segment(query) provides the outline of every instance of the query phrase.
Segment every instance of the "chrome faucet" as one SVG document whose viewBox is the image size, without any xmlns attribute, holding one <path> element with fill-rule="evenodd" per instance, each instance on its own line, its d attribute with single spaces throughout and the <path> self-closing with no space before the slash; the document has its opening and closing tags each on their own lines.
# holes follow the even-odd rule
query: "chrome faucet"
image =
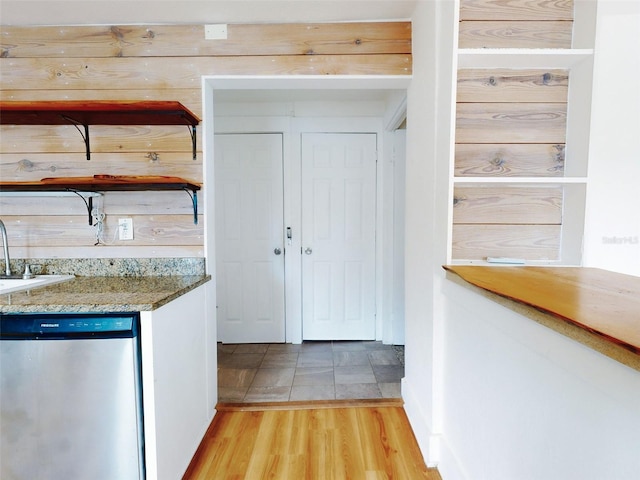
<svg viewBox="0 0 640 480">
<path fill-rule="evenodd" d="M 6 228 L 1 219 L 0 222 L 0 231 L 2 235 L 4 253 L 5 263 L 5 276 L 11 276 L 10 259 L 9 254 L 9 250 L 7 234 Z"/>
</svg>

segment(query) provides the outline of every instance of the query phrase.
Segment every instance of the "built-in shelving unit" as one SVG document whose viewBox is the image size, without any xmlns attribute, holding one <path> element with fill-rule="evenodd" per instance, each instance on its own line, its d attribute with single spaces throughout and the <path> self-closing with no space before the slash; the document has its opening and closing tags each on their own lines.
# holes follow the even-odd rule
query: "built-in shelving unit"
<svg viewBox="0 0 640 480">
<path fill-rule="evenodd" d="M 488 256 L 520 258 L 531 264 L 579 265 L 581 261 L 586 189 L 596 2 L 577 2 L 551 5 L 544 1 L 532 1 L 526 10 L 488 4 L 474 0 L 459 0 L 460 42 L 456 52 L 455 101 L 455 131 L 451 159 L 452 176 L 451 181 L 452 199 L 450 260 L 454 263 L 485 263 Z"/>
<path fill-rule="evenodd" d="M 189 127 L 193 146 L 193 158 L 196 159 L 196 128 L 200 120 L 179 102 L 163 101 L 53 101 L 32 102 L 21 101 L 17 102 L 0 102 L 0 125 L 60 125 L 71 124 L 78 128 L 85 142 L 87 159 L 90 160 L 90 148 L 89 125 L 185 125 Z M 184 190 L 191 196 L 195 224 L 198 215 L 197 192 L 200 186 L 178 177 L 150 176 L 118 176 L 104 174 L 87 177 L 48 178 L 33 182 L 0 182 L 0 195 L 22 194 L 36 196 L 42 194 L 51 195 L 52 192 L 68 192 L 78 195 L 84 200 L 88 210 L 90 225 L 92 222 L 92 199 L 96 194 L 109 191 L 153 191 Z M 84 132 L 80 130 L 80 126 L 84 127 Z"/>
</svg>

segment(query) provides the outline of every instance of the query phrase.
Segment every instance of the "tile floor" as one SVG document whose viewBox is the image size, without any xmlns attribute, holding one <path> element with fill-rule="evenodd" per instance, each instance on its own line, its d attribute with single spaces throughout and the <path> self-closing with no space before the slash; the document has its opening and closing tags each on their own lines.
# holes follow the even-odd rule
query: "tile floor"
<svg viewBox="0 0 640 480">
<path fill-rule="evenodd" d="M 323 342 L 304 342 L 300 344 L 218 344 L 218 393 L 220 402 L 265 402 L 311 400 L 389 398 L 400 398 L 400 380 L 404 376 L 403 347 L 384 345 L 380 342 L 327 341 Z"/>
</svg>

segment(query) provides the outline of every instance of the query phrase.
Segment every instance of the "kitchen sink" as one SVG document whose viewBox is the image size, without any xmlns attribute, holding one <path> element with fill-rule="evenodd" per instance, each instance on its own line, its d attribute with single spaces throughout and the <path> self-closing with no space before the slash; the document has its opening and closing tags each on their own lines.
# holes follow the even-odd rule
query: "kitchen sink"
<svg viewBox="0 0 640 480">
<path fill-rule="evenodd" d="M 24 279 L 20 277 L 12 278 L 0 277 L 0 294 L 4 294 L 37 288 L 67 281 L 74 279 L 75 275 L 36 275 L 35 277 L 28 279 Z"/>
</svg>

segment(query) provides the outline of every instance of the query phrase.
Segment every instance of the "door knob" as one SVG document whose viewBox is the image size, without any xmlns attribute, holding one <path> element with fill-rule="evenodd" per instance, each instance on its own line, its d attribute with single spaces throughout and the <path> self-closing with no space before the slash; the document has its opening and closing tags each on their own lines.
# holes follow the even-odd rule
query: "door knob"
<svg viewBox="0 0 640 480">
<path fill-rule="evenodd" d="M 304 253 L 308 255 L 312 254 L 312 249 L 309 247 L 307 247 L 304 251 Z"/>
<path fill-rule="evenodd" d="M 280 255 L 281 253 L 281 249 L 279 248 L 275 248 L 274 250 L 274 254 L 276 255 Z"/>
</svg>

